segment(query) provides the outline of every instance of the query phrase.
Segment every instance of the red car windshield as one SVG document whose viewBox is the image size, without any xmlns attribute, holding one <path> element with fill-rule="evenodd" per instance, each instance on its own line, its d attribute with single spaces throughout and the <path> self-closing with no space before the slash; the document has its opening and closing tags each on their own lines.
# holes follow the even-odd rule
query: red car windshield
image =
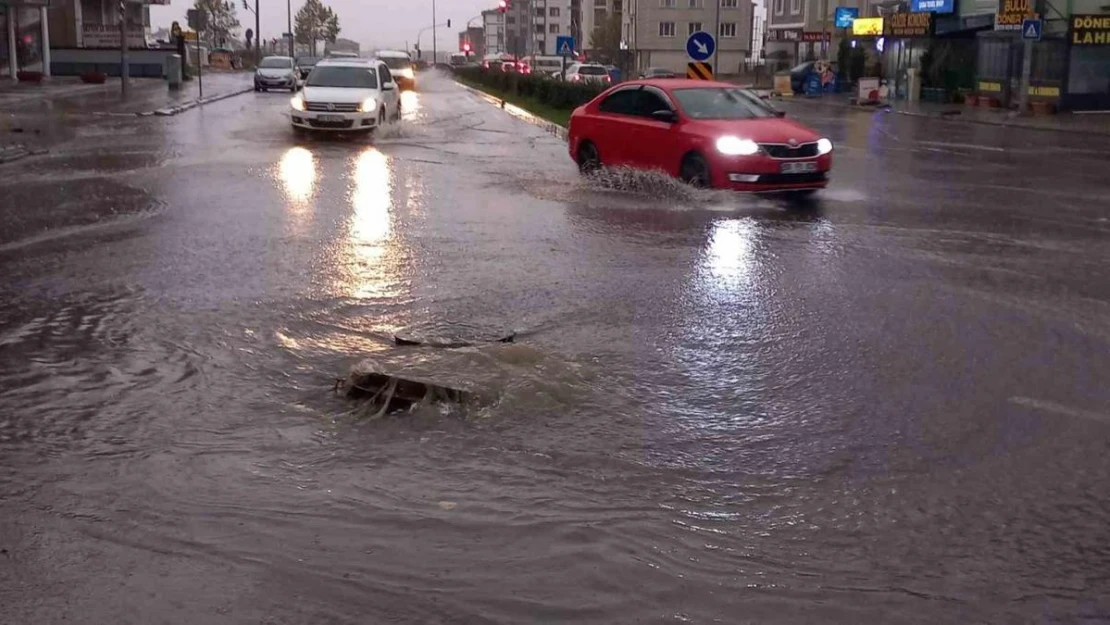
<svg viewBox="0 0 1110 625">
<path fill-rule="evenodd" d="M 678 89 L 673 91 L 674 96 L 687 116 L 693 119 L 744 119 L 774 117 L 776 113 L 756 96 L 741 89 L 714 87 L 716 88 L 700 88 Z"/>
</svg>

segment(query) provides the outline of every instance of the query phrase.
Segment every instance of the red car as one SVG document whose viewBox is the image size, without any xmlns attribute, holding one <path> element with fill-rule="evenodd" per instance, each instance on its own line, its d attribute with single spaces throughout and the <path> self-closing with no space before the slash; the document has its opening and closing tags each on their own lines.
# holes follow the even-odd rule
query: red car
<svg viewBox="0 0 1110 625">
<path fill-rule="evenodd" d="M 827 185 L 832 162 L 832 142 L 810 128 L 784 117 L 752 92 L 732 84 L 680 79 L 628 81 L 612 88 L 573 112 L 569 128 L 569 153 L 585 174 L 603 166 L 623 166 L 647 170 L 659 170 L 697 186 L 748 191 L 785 191 L 812 192 Z"/>
</svg>

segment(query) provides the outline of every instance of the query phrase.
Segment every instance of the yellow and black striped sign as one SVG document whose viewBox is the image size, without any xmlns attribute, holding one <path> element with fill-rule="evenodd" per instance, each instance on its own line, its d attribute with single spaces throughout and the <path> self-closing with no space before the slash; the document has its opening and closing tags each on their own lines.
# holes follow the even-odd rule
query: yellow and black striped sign
<svg viewBox="0 0 1110 625">
<path fill-rule="evenodd" d="M 704 62 L 690 62 L 688 65 L 686 74 L 688 79 L 712 81 L 714 77 L 711 64 Z"/>
</svg>

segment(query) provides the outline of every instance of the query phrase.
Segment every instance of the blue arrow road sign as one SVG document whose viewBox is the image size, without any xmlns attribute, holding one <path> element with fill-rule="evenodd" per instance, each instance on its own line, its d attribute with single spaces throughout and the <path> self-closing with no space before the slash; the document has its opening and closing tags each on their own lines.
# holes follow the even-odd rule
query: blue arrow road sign
<svg viewBox="0 0 1110 625">
<path fill-rule="evenodd" d="M 695 61 L 705 61 L 712 57 L 715 51 L 716 45 L 714 37 L 708 33 L 701 30 L 690 35 L 686 44 L 686 49 L 689 57 Z"/>
<path fill-rule="evenodd" d="M 1022 39 L 1040 41 L 1043 28 L 1043 21 L 1040 19 L 1024 19 L 1022 23 Z"/>
<path fill-rule="evenodd" d="M 574 38 L 570 36 L 558 36 L 556 39 L 556 46 L 557 54 L 563 56 L 570 56 L 574 54 L 575 44 Z"/>
</svg>

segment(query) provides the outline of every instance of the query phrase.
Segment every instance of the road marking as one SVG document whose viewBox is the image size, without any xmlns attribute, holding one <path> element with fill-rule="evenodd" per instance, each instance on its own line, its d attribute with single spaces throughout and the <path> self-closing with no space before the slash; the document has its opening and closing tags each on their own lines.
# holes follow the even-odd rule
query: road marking
<svg viewBox="0 0 1110 625">
<path fill-rule="evenodd" d="M 934 146 L 977 150 L 997 152 L 1003 152 L 1007 149 L 998 147 L 977 145 L 973 144 L 955 143 L 932 141 L 919 141 L 920 144 L 925 145 L 930 145 Z"/>
<path fill-rule="evenodd" d="M 1110 423 L 1110 415 L 1074 408 L 1046 400 L 1040 400 L 1026 397 L 1016 396 L 1010 398 L 1009 401 L 1016 404 L 1073 417 L 1106 423 Z"/>
</svg>

